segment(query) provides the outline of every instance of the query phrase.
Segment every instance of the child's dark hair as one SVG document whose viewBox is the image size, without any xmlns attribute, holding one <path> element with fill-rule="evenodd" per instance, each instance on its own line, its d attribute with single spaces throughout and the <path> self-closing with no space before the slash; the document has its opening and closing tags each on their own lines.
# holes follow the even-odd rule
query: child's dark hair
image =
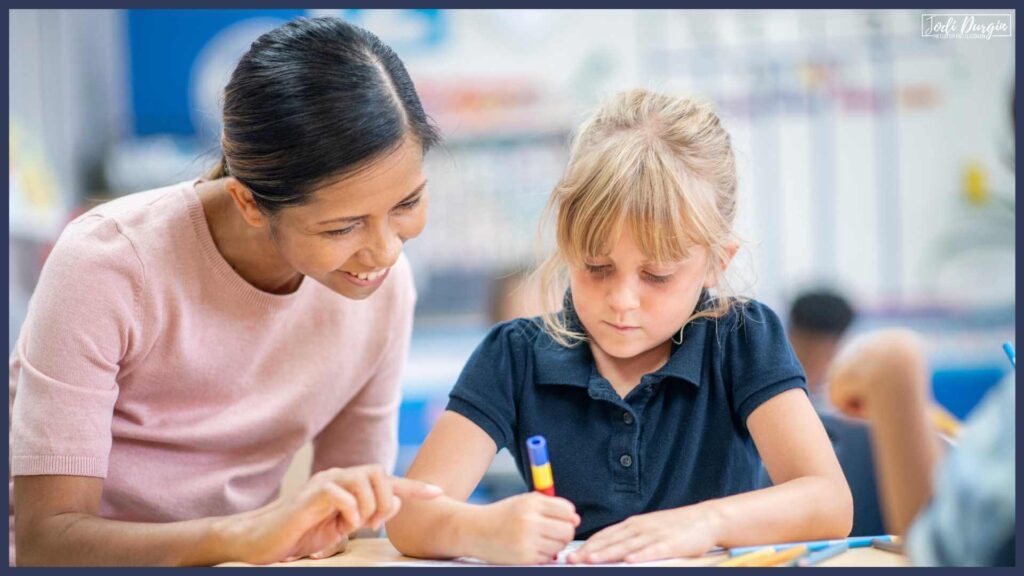
<svg viewBox="0 0 1024 576">
<path fill-rule="evenodd" d="M 372 33 L 333 17 L 294 20 L 259 37 L 240 60 L 224 90 L 222 159 L 205 177 L 211 179 L 232 175 L 252 191 L 254 199 L 263 212 L 271 214 L 283 208 L 303 204 L 317 188 L 355 172 L 400 146 L 408 134 L 416 139 L 425 152 L 440 141 L 440 134 L 424 112 L 413 83 L 399 57 Z"/>
<path fill-rule="evenodd" d="M 843 296 L 827 288 L 802 293 L 794 301 L 791 307 L 789 317 L 789 324 L 790 328 L 823 334 L 839 338 L 854 320 L 855 314 L 853 307 Z"/>
</svg>

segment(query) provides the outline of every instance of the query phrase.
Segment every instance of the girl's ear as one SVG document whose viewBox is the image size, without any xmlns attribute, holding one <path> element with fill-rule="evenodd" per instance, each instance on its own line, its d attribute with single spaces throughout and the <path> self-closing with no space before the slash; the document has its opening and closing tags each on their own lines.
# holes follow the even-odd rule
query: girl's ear
<svg viewBox="0 0 1024 576">
<path fill-rule="evenodd" d="M 268 218 L 260 209 L 253 197 L 251 190 L 234 177 L 228 177 L 225 181 L 225 185 L 233 200 L 236 206 L 247 223 L 254 227 L 262 227 L 268 225 Z"/>
<path fill-rule="evenodd" d="M 738 243 L 733 243 L 726 246 L 724 251 L 724 255 L 721 261 L 715 265 L 709 262 L 709 271 L 705 279 L 704 287 L 708 289 L 715 287 L 733 259 L 737 252 L 739 247 Z"/>
</svg>

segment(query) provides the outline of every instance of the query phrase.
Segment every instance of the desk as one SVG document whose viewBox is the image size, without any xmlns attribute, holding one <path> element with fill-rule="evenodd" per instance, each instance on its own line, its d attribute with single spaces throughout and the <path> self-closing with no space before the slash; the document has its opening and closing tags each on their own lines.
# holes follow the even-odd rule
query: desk
<svg viewBox="0 0 1024 576">
<path fill-rule="evenodd" d="M 384 538 L 371 538 L 369 539 L 357 539 L 350 541 L 345 552 L 330 558 L 319 560 L 304 559 L 288 563 L 278 563 L 269 566 L 278 566 L 343 567 L 397 565 L 424 562 L 403 556 Z M 909 566 L 909 562 L 904 556 L 872 548 L 856 548 L 820 564 L 823 567 L 892 567 Z M 717 554 L 693 559 L 679 559 L 657 563 L 656 566 L 667 566 L 680 567 L 693 566 L 697 567 L 714 565 L 726 558 L 724 554 Z M 243 563 L 226 563 L 218 566 L 251 566 Z M 473 563 L 465 566 L 479 566 Z"/>
</svg>

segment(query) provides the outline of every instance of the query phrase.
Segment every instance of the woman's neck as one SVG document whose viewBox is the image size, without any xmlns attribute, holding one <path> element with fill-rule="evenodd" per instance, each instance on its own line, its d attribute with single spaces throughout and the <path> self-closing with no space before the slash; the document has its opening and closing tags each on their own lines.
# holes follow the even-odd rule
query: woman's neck
<svg viewBox="0 0 1024 576">
<path fill-rule="evenodd" d="M 618 358 L 611 356 L 605 352 L 597 345 L 592 340 L 589 344 L 599 373 L 608 380 L 617 393 L 623 398 L 638 385 L 642 377 L 657 370 L 666 364 L 669 358 L 671 350 L 671 342 L 667 341 L 662 344 L 640 354 L 629 358 Z"/>
<path fill-rule="evenodd" d="M 253 227 L 245 221 L 221 180 L 198 182 L 196 187 L 204 212 L 205 218 L 216 248 L 237 273 L 250 284 L 263 291 L 275 294 L 288 294 L 297 290 L 303 277 L 284 261 L 267 228 Z"/>
</svg>

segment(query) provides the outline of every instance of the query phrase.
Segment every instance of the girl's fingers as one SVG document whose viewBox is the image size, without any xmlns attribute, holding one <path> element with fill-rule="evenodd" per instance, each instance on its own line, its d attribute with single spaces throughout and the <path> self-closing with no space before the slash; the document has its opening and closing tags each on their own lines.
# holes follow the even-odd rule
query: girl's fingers
<svg viewBox="0 0 1024 576">
<path fill-rule="evenodd" d="M 541 536 L 562 542 L 563 546 L 574 539 L 575 533 L 575 527 L 570 523 L 565 521 L 550 519 L 545 519 L 540 524 L 538 530 Z"/>
<path fill-rule="evenodd" d="M 627 563 L 645 562 L 665 559 L 670 558 L 675 556 L 672 551 L 670 545 L 663 541 L 659 542 L 653 542 L 645 546 L 640 549 L 626 555 L 624 559 Z"/>
<path fill-rule="evenodd" d="M 541 509 L 541 513 L 548 517 L 560 519 L 571 522 L 575 522 L 579 518 L 572 503 L 564 498 L 556 497 L 543 497 Z"/>
<path fill-rule="evenodd" d="M 425 500 L 435 498 L 443 494 L 443 490 L 438 486 L 406 478 L 396 477 L 390 477 L 389 480 L 393 493 L 400 498 L 413 498 Z"/>
<path fill-rule="evenodd" d="M 612 544 L 601 549 L 585 555 L 585 561 L 593 563 L 604 563 L 620 561 L 629 554 L 641 549 L 650 543 L 651 539 L 649 535 L 641 534 Z"/>
</svg>

